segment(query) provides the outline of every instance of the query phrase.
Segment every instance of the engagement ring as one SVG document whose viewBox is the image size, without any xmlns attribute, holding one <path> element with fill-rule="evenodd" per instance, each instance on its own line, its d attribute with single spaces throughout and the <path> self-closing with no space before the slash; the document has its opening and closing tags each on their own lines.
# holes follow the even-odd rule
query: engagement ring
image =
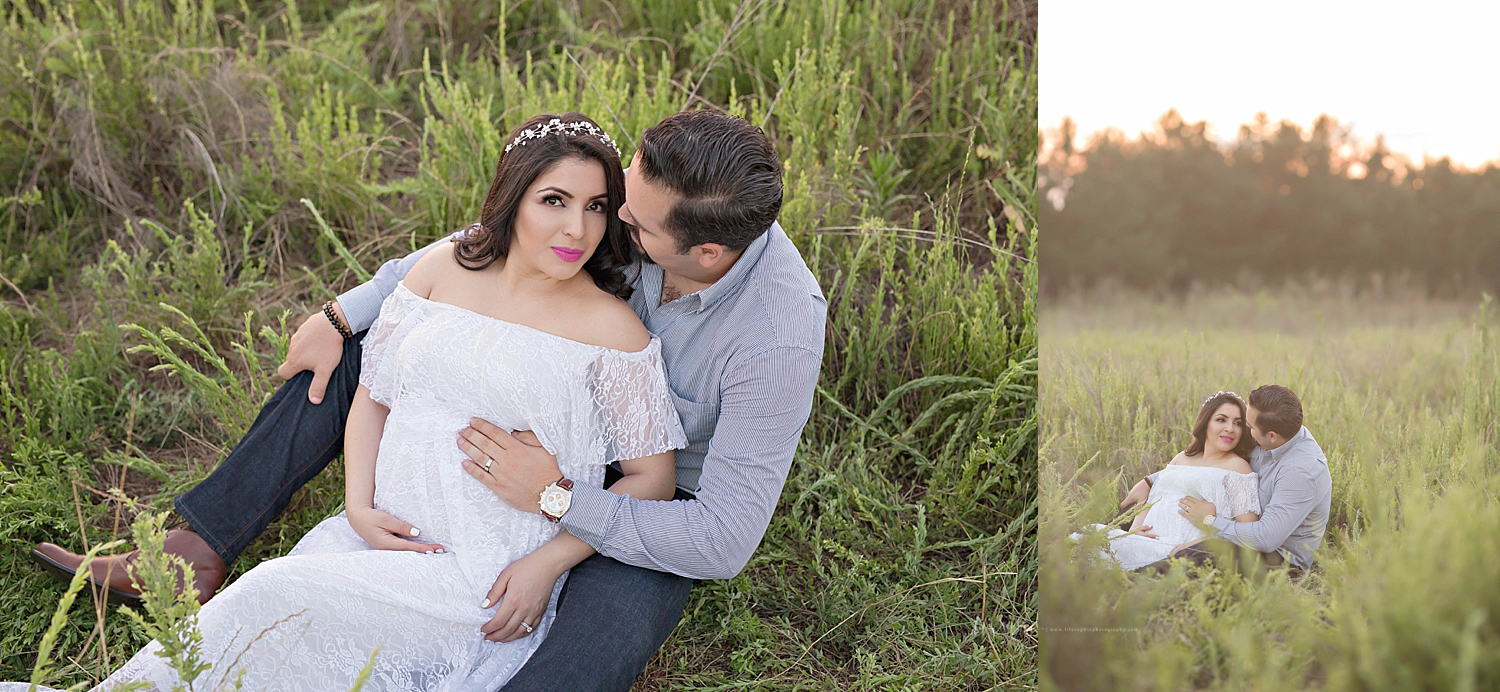
<svg viewBox="0 0 1500 692">
<path fill-rule="evenodd" d="M 489 472 L 491 466 L 495 461 L 491 458 L 487 458 L 485 463 L 483 467 L 486 472 Z"/>
<path fill-rule="evenodd" d="M 526 630 L 528 634 L 533 632 L 533 627 L 529 625 L 524 621 L 519 624 Z"/>
</svg>

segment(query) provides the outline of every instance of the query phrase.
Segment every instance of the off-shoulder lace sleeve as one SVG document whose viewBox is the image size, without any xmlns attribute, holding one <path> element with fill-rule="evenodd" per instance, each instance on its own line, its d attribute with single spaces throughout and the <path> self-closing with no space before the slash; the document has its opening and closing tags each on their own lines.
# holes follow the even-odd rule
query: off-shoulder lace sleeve
<svg viewBox="0 0 1500 692">
<path fill-rule="evenodd" d="M 369 389 L 372 400 L 390 408 L 399 387 L 397 360 L 393 355 L 400 343 L 416 324 L 417 320 L 408 318 L 422 300 L 400 283 L 390 296 L 383 302 L 377 319 L 366 334 L 362 346 L 361 365 L 359 382 Z"/>
<path fill-rule="evenodd" d="M 1219 513 L 1232 518 L 1248 512 L 1260 514 L 1261 510 L 1258 489 L 1258 476 L 1254 474 L 1227 473 L 1224 479 L 1228 507 Z"/>
<path fill-rule="evenodd" d="M 610 350 L 600 355 L 592 385 L 596 408 L 602 417 L 605 434 L 605 463 L 642 457 L 686 446 L 687 442 L 676 408 L 667 385 L 659 340 L 654 336 L 644 351 L 633 353 Z"/>
</svg>

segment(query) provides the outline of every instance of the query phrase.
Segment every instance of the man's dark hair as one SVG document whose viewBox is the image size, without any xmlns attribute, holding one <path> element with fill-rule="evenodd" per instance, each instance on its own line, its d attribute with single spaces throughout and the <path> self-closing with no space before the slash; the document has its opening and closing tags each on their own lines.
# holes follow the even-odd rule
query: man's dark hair
<svg viewBox="0 0 1500 692">
<path fill-rule="evenodd" d="M 732 251 L 742 250 L 769 228 L 779 213 L 782 201 L 782 170 L 773 145 L 762 130 L 743 119 L 711 111 L 701 110 L 676 113 L 645 131 L 639 146 L 642 179 L 663 186 L 681 197 L 666 216 L 667 231 L 675 237 L 678 254 L 703 243 L 717 243 Z"/>
<path fill-rule="evenodd" d="M 1278 385 L 1264 385 L 1253 390 L 1249 397 L 1249 405 L 1258 411 L 1256 426 L 1263 432 L 1276 432 L 1282 437 L 1288 439 L 1296 435 L 1303 425 L 1303 411 L 1299 398 L 1288 388 Z"/>
<path fill-rule="evenodd" d="M 483 203 L 478 228 L 455 241 L 455 255 L 460 265 L 472 270 L 480 270 L 507 256 L 520 203 L 526 192 L 537 178 L 564 160 L 596 160 L 602 165 L 606 182 L 607 206 L 605 235 L 583 266 L 600 290 L 627 299 L 632 291 L 622 269 L 634 261 L 631 245 L 617 212 L 625 199 L 623 174 L 617 152 L 595 135 L 576 135 L 554 132 L 549 135 L 530 139 L 501 156 L 488 193 Z M 581 113 L 570 112 L 560 115 L 540 114 L 519 125 L 503 142 L 511 142 L 529 128 L 544 124 L 555 118 L 565 124 L 579 122 L 598 125 Z"/>
</svg>

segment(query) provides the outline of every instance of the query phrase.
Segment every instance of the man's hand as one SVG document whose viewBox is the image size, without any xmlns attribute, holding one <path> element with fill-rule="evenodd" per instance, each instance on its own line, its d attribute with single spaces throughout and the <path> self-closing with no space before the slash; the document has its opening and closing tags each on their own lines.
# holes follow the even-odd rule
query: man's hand
<svg viewBox="0 0 1500 692">
<path fill-rule="evenodd" d="M 1150 485 L 1144 478 L 1134 485 L 1120 505 L 1120 509 L 1126 509 L 1134 505 L 1145 502 L 1149 499 Z"/>
<path fill-rule="evenodd" d="M 530 513 L 540 511 L 539 501 L 542 493 L 549 485 L 561 479 L 563 475 L 555 457 L 545 449 L 531 431 L 519 431 L 512 435 L 484 420 L 475 418 L 470 420 L 470 425 L 459 432 L 458 447 L 469 457 L 462 462 L 466 471 L 489 488 L 507 504 L 519 510 Z M 492 458 L 494 463 L 484 468 Z"/>
<path fill-rule="evenodd" d="M 1179 503 L 1179 514 L 1187 519 L 1196 527 L 1203 527 L 1202 519 L 1209 515 L 1217 516 L 1216 508 L 1214 504 L 1210 502 L 1191 497 L 1184 497 Z"/>
<path fill-rule="evenodd" d="M 369 507 L 347 507 L 346 514 L 348 521 L 357 534 L 374 548 L 384 550 L 404 550 L 418 552 L 445 552 L 442 545 L 411 540 L 419 535 L 419 530 L 407 523 L 383 511 Z"/>
<path fill-rule="evenodd" d="M 316 405 L 322 401 L 332 372 L 341 360 L 344 339 L 320 310 L 307 317 L 290 339 L 286 360 L 278 367 L 277 374 L 286 381 L 305 370 L 312 370 L 313 379 L 308 391 L 309 401 Z M 336 301 L 333 308 L 340 319 L 345 319 Z"/>
<path fill-rule="evenodd" d="M 502 570 L 480 607 L 487 608 L 498 603 L 494 615 L 481 629 L 485 639 L 495 642 L 510 642 L 529 635 L 541 620 L 561 572 L 557 571 L 536 558 L 534 553 L 516 560 Z"/>
</svg>

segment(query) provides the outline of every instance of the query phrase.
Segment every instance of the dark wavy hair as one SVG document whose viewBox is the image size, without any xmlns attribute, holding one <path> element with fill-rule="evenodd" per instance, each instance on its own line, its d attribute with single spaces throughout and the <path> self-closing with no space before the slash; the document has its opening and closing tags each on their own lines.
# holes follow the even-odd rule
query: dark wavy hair
<svg viewBox="0 0 1500 692">
<path fill-rule="evenodd" d="M 1233 403 L 1238 407 L 1241 421 L 1241 433 L 1238 441 L 1232 452 L 1248 461 L 1255 446 L 1255 442 L 1249 431 L 1246 404 L 1240 397 L 1232 392 L 1219 392 L 1207 400 L 1200 409 L 1192 431 L 1194 442 L 1183 454 L 1192 458 L 1203 453 L 1206 443 L 1207 427 L 1215 411 L 1224 403 Z"/>
<path fill-rule="evenodd" d="M 626 300 L 632 292 L 623 269 L 633 263 L 632 249 L 618 211 L 625 198 L 624 178 L 619 157 L 614 149 L 596 136 L 552 133 L 547 136 L 531 139 L 501 155 L 494 177 L 482 207 L 479 223 L 469 233 L 455 241 L 455 256 L 462 267 L 478 271 L 507 256 L 520 203 L 526 192 L 536 179 L 563 160 L 598 160 L 604 169 L 607 198 L 606 228 L 603 238 L 583 267 L 601 290 Z M 539 114 L 518 126 L 504 141 L 509 144 L 528 128 L 546 123 L 555 118 L 564 123 L 581 122 L 598 125 L 577 111 L 561 114 Z"/>
</svg>

